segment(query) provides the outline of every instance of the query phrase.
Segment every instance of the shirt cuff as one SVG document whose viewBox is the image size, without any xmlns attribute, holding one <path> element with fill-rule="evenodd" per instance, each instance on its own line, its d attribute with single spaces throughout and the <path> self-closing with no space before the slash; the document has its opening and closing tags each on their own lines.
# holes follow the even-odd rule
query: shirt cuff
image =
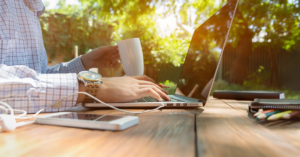
<svg viewBox="0 0 300 157">
<path fill-rule="evenodd" d="M 84 67 L 81 61 L 81 56 L 77 57 L 72 60 L 68 62 L 67 63 L 67 67 L 69 68 L 68 72 L 71 73 L 77 73 L 77 74 L 82 71 L 87 71 Z"/>
<path fill-rule="evenodd" d="M 52 104 L 63 98 L 76 92 L 78 92 L 78 83 L 77 74 L 73 73 L 70 73 L 66 74 L 40 74 L 39 79 L 39 88 L 38 97 L 39 101 L 33 101 L 31 100 L 31 102 L 40 103 L 38 104 L 34 104 L 32 105 L 36 108 L 34 110 L 36 111 L 47 107 L 47 106 Z M 70 108 L 76 104 L 77 99 L 78 95 L 76 94 L 75 94 L 61 101 L 61 102 L 46 109 L 45 112 L 54 112 L 66 110 Z M 32 98 L 30 99 L 35 99 L 36 98 Z"/>
</svg>

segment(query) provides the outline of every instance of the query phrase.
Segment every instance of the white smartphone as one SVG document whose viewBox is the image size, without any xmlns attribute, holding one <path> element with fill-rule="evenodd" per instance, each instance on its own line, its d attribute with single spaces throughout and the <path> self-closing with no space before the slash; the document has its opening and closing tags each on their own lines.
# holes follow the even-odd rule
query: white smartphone
<svg viewBox="0 0 300 157">
<path fill-rule="evenodd" d="M 36 117 L 36 123 L 39 124 L 54 125 L 70 127 L 85 128 L 90 129 L 111 130 L 115 131 L 119 130 L 123 130 L 135 125 L 139 123 L 139 118 L 135 116 L 110 115 L 91 114 L 72 112 L 58 112 L 60 113 L 55 113 L 47 115 L 41 116 Z"/>
</svg>

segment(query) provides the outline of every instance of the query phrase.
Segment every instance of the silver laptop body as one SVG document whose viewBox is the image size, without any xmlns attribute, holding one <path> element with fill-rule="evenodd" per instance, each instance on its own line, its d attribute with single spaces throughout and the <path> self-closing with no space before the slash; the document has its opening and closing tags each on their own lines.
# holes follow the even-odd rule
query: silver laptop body
<svg viewBox="0 0 300 157">
<path fill-rule="evenodd" d="M 179 79 L 177 83 L 177 87 L 182 93 L 182 95 L 174 94 L 175 95 L 170 95 L 171 101 L 158 102 L 154 99 L 150 97 L 145 97 L 134 102 L 124 103 L 107 103 L 115 107 L 128 108 L 139 108 L 158 107 L 163 103 L 165 107 L 179 108 L 196 107 L 203 107 L 208 99 L 218 68 L 230 29 L 235 13 L 238 4 L 238 0 L 231 0 L 217 12 L 195 30 L 185 60 Z M 84 107 L 98 108 L 107 107 L 107 106 L 100 103 L 84 103 Z"/>
</svg>

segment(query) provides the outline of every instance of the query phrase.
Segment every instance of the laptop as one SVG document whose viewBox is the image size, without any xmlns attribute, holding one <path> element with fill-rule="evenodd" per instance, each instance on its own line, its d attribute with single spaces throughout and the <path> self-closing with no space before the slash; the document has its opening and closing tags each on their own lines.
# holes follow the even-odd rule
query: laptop
<svg viewBox="0 0 300 157">
<path fill-rule="evenodd" d="M 107 103 L 115 107 L 128 108 L 139 108 L 158 107 L 163 103 L 166 108 L 172 107 L 181 108 L 187 108 L 192 107 L 192 108 L 205 106 L 207 100 L 209 96 L 217 71 L 227 39 L 234 16 L 238 4 L 238 0 L 231 0 L 224 6 L 194 31 L 186 57 L 177 84 L 176 93 L 181 93 L 179 94 L 169 95 L 171 99 L 170 101 L 157 102 L 156 100 L 150 97 L 145 97 L 134 102 L 124 103 Z M 103 107 L 107 108 L 107 106 L 100 103 L 84 103 L 83 107 Z"/>
</svg>

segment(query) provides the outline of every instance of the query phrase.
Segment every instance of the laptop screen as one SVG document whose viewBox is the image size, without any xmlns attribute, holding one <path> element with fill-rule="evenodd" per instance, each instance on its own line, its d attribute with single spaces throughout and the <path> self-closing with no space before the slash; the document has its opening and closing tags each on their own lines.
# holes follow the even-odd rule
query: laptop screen
<svg viewBox="0 0 300 157">
<path fill-rule="evenodd" d="M 218 65 L 219 60 L 225 44 L 234 15 L 236 6 L 237 0 L 233 0 L 229 2 L 216 13 L 195 30 L 188 51 L 180 76 L 177 86 L 177 90 L 186 96 L 199 99 L 205 102 L 210 94 L 210 91 Z"/>
</svg>

